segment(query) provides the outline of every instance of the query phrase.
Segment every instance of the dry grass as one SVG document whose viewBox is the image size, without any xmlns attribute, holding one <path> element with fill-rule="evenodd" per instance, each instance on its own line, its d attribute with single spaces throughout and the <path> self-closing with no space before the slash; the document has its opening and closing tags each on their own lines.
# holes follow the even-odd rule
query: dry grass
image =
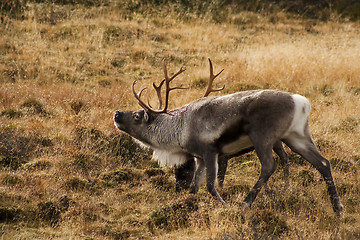
<svg viewBox="0 0 360 240">
<path fill-rule="evenodd" d="M 216 24 L 206 19 L 178 20 L 175 14 L 146 16 L 134 13 L 130 17 L 115 6 L 89 7 L 64 5 L 28 4 L 25 20 L 5 19 L 0 28 L 0 114 L 1 125 L 0 132 L 0 222 L 2 239 L 250 239 L 360 239 L 360 195 L 358 171 L 360 166 L 360 32 L 358 23 L 318 22 L 288 18 L 282 13 L 277 14 L 274 23 L 267 17 L 248 12 L 232 16 L 223 24 Z M 171 169 L 161 169 L 127 137 L 114 129 L 112 118 L 115 109 L 139 109 L 129 88 L 134 80 L 139 80 L 137 87 L 146 86 L 162 78 L 161 64 L 165 59 L 173 72 L 183 65 L 188 69 L 176 82 L 192 89 L 171 93 L 171 108 L 178 107 L 200 97 L 204 91 L 202 84 L 208 75 L 207 57 L 213 60 L 216 70 L 225 69 L 217 84 L 226 84 L 226 93 L 258 88 L 274 88 L 304 94 L 312 103 L 310 126 L 315 140 L 322 154 L 332 162 L 333 172 L 345 209 L 344 217 L 339 220 L 334 217 L 324 184 L 316 170 L 295 155 L 291 155 L 291 189 L 283 190 L 282 173 L 279 169 L 270 180 L 270 189 L 260 193 L 252 208 L 242 211 L 238 207 L 251 186 L 255 183 L 260 167 L 255 155 L 251 154 L 232 160 L 221 193 L 230 204 L 231 208 L 223 208 L 203 189 L 196 195 L 174 192 L 174 177 Z"/>
</svg>

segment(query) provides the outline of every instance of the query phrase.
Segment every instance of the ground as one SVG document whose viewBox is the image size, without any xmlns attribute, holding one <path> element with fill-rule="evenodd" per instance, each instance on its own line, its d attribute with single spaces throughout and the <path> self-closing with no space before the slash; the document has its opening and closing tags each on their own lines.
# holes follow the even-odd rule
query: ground
<svg viewBox="0 0 360 240">
<path fill-rule="evenodd" d="M 359 187 L 360 155 L 360 26 L 358 22 L 337 18 L 330 18 L 326 21 L 307 18 L 280 11 L 269 14 L 247 11 L 231 12 L 227 15 L 184 13 L 175 6 L 163 9 L 135 10 L 114 3 L 95 5 L 52 4 L 29 0 L 20 17 L 2 16 L 0 28 L 0 166 L 0 235 L 4 239 L 360 239 L 360 191 Z M 227 86 L 223 92 L 213 93 L 219 95 L 252 89 L 278 89 L 300 94 L 308 98 L 312 106 L 309 123 L 313 138 L 322 155 L 331 162 L 334 177 L 344 208 L 343 218 L 337 219 L 333 213 L 325 184 L 316 170 L 299 156 L 286 149 L 290 155 L 290 188 L 285 188 L 280 166 L 271 178 L 267 190 L 262 190 L 251 208 L 242 210 L 239 206 L 258 177 L 261 166 L 254 152 L 231 160 L 221 194 L 230 205 L 227 209 L 212 199 L 204 186 L 195 196 L 187 192 L 176 193 L 173 168 L 161 168 L 151 160 L 151 155 L 137 146 L 130 137 L 115 129 L 112 118 L 115 111 L 140 109 L 131 91 L 131 83 L 137 79 L 137 88 L 148 87 L 143 99 L 149 98 L 154 107 L 158 103 L 150 84 L 163 80 L 162 63 L 167 61 L 169 73 L 174 73 L 183 65 L 187 70 L 175 80 L 177 84 L 190 89 L 171 92 L 169 109 L 174 109 L 201 97 L 204 93 L 209 72 L 207 58 L 211 58 L 216 72 L 225 69 L 215 82 L 216 87 Z"/>
</svg>

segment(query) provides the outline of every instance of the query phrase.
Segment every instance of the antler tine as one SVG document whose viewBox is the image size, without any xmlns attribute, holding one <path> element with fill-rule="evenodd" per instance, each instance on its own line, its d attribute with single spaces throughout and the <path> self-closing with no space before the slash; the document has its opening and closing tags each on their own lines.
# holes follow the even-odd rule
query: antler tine
<svg viewBox="0 0 360 240">
<path fill-rule="evenodd" d="M 146 88 L 144 88 L 140 91 L 138 92 L 140 93 L 136 93 L 135 88 L 136 80 L 135 80 L 132 85 L 132 90 L 134 95 L 138 102 L 140 106 L 144 108 L 144 110 L 153 111 L 150 107 L 145 104 L 141 99 L 141 95 Z"/>
<path fill-rule="evenodd" d="M 160 110 L 162 108 L 162 104 L 161 91 L 162 85 L 164 84 L 165 80 L 165 79 L 161 81 L 159 85 L 160 86 L 156 86 L 155 82 L 153 83 L 153 87 L 155 88 L 159 101 L 159 106 Z"/>
<path fill-rule="evenodd" d="M 204 95 L 204 97 L 208 96 L 211 92 L 214 92 L 223 90 L 225 88 L 225 84 L 222 88 L 214 89 L 212 87 L 213 82 L 215 78 L 221 74 L 224 70 L 223 68 L 219 73 L 218 72 L 215 76 L 213 73 L 213 66 L 211 61 L 209 57 L 208 61 L 209 59 L 210 71 L 210 75 L 208 83 L 208 86 L 206 91 Z"/>
<path fill-rule="evenodd" d="M 166 92 L 165 93 L 165 105 L 163 109 L 158 112 L 166 112 L 168 107 L 168 105 L 169 95 L 170 91 L 178 89 L 186 89 L 188 88 L 180 87 L 176 87 L 170 88 L 170 83 L 174 78 L 186 70 L 182 67 L 181 66 L 180 70 L 171 77 L 169 79 L 167 72 L 167 68 L 166 63 L 164 63 L 163 68 L 165 79 Z"/>
<path fill-rule="evenodd" d="M 167 83 L 171 83 L 169 82 L 171 81 L 177 76 L 186 70 L 187 69 L 185 69 L 182 67 L 181 66 L 180 70 L 176 73 L 170 78 L 168 77 L 167 72 L 167 66 L 165 62 L 163 66 L 164 71 L 165 79 Z"/>
<path fill-rule="evenodd" d="M 169 78 L 167 74 L 167 70 L 165 62 L 163 68 L 164 71 L 165 79 L 160 82 L 159 86 L 156 86 L 155 82 L 154 84 L 153 82 L 153 87 L 155 88 L 159 101 L 160 109 L 158 110 L 152 108 L 150 104 L 150 102 L 148 105 L 144 103 L 141 99 L 141 95 L 142 93 L 146 88 L 142 89 L 138 94 L 136 93 L 135 88 L 136 81 L 134 81 L 132 85 L 132 89 L 133 93 L 139 104 L 145 110 L 156 113 L 164 113 L 167 111 L 168 105 L 169 95 L 170 91 L 177 89 L 188 89 L 186 88 L 180 87 L 176 87 L 170 88 L 170 83 L 174 78 L 186 70 L 182 66 L 179 71 Z M 162 108 L 161 90 L 162 86 L 165 82 L 166 89 L 165 96 L 165 106 Z"/>
</svg>

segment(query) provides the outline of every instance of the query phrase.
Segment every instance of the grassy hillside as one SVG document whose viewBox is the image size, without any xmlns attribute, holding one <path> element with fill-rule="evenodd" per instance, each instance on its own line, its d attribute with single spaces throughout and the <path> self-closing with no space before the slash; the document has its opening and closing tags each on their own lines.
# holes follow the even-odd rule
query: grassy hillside
<svg viewBox="0 0 360 240">
<path fill-rule="evenodd" d="M 209 10 L 200 16 L 194 10 L 183 13 L 173 4 L 166 8 L 133 9 L 111 1 L 100 4 L 50 4 L 43 1 L 29 1 L 21 11 L 22 17 L 14 18 L 5 14 L 1 17 L 0 34 L 0 229 L 1 239 L 360 239 L 360 233 L 360 63 L 360 23 L 345 21 L 324 21 L 294 16 L 283 11 L 263 14 L 248 11 L 230 12 L 221 19 L 215 18 L 217 9 Z M 112 118 L 115 109 L 131 110 L 140 109 L 130 90 L 133 81 L 138 79 L 138 88 L 147 86 L 162 79 L 162 64 L 165 60 L 171 73 L 185 65 L 186 71 L 174 81 L 183 86 L 190 86 L 189 90 L 172 92 L 169 108 L 179 107 L 202 96 L 208 74 L 208 56 L 212 59 L 216 71 L 225 68 L 224 72 L 216 83 L 219 87 L 226 83 L 226 89 L 221 94 L 252 89 L 278 89 L 301 94 L 307 97 L 312 104 L 310 128 L 319 150 L 332 164 L 335 181 L 345 208 L 343 217 L 339 220 L 334 216 L 324 182 L 317 171 L 297 155 L 288 150 L 290 155 L 290 188 L 285 190 L 280 167 L 270 180 L 269 189 L 260 193 L 250 209 L 240 210 L 239 205 L 258 177 L 260 166 L 257 156 L 253 153 L 231 160 L 221 195 L 229 202 L 230 208 L 222 208 L 203 187 L 195 196 L 187 192 L 175 193 L 173 169 L 161 168 L 127 136 L 115 129 Z M 147 97 L 156 106 L 156 97 L 147 90 Z"/>
</svg>

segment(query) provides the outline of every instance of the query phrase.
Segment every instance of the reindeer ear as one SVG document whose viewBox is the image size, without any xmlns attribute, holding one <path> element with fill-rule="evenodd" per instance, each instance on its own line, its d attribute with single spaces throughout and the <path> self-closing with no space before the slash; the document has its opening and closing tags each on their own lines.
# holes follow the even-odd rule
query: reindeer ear
<svg viewBox="0 0 360 240">
<path fill-rule="evenodd" d="M 149 116 L 147 112 L 148 111 L 144 111 L 144 118 L 147 123 L 149 119 Z"/>
</svg>

